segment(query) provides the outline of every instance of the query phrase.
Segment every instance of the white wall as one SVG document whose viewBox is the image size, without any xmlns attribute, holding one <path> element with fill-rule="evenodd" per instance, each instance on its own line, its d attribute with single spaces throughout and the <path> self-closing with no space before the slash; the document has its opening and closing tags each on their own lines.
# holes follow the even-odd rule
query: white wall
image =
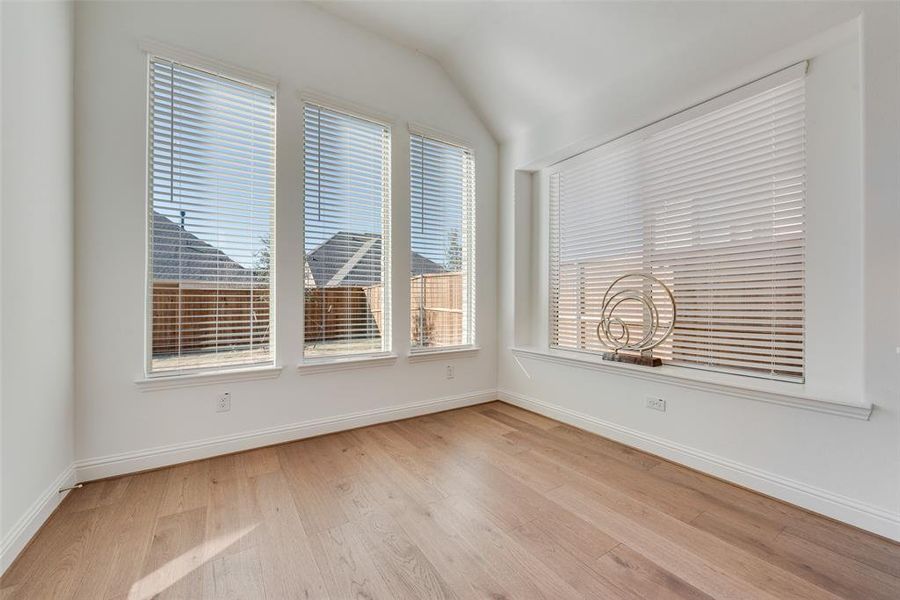
<svg viewBox="0 0 900 600">
<path fill-rule="evenodd" d="M 436 64 L 425 57 L 371 35 L 307 5 L 247 3 L 126 3 L 86 2 L 76 6 L 76 313 L 76 455 L 80 478 L 103 476 L 355 424 L 360 420 L 333 422 L 333 417 L 447 397 L 462 402 L 488 398 L 496 387 L 496 144 Z M 143 371 L 144 307 L 146 124 L 146 59 L 138 44 L 148 38 L 278 78 L 277 271 L 277 362 L 285 368 L 279 378 L 144 392 L 135 383 Z M 393 365 L 302 376 L 295 368 L 301 357 L 301 205 L 300 90 L 314 90 L 395 118 L 393 133 L 394 345 L 401 358 Z M 448 133 L 472 143 L 477 159 L 477 329 L 481 350 L 476 357 L 413 364 L 407 363 L 408 313 L 408 155 L 407 120 Z M 233 393 L 231 412 L 214 413 L 214 398 L 225 389 Z M 443 377 L 447 362 L 456 364 L 455 380 Z M 244 433 L 268 430 L 265 436 L 246 439 Z M 313 426 L 297 430 L 289 426 L 312 421 Z"/>
<path fill-rule="evenodd" d="M 860 5 L 861 19 L 786 49 L 773 45 L 751 58 L 711 53 L 706 64 L 693 64 L 654 86 L 642 80 L 640 95 L 624 94 L 630 102 L 615 106 L 588 103 L 501 145 L 500 216 L 500 264 L 516 264 L 502 273 L 499 304 L 516 308 L 500 315 L 500 396 L 580 424 L 776 496 L 900 539 L 900 354 L 900 254 L 897 243 L 900 145 L 900 6 Z M 533 169 L 601 142 L 804 58 L 812 59 L 808 80 L 808 243 L 807 382 L 799 392 L 832 400 L 876 404 L 870 420 L 863 421 L 762 402 L 535 359 L 517 359 L 507 347 L 531 343 L 537 351 L 546 350 L 546 228 L 541 219 L 544 198 L 533 199 L 523 188 L 529 181 L 516 169 Z M 669 410 L 662 414 L 644 409 L 644 398 L 651 395 L 666 398 Z M 521 302 L 523 290 L 533 290 L 536 298 Z"/>
<path fill-rule="evenodd" d="M 57 486 L 67 481 L 73 456 L 73 375 L 72 371 L 73 329 L 73 230 L 72 153 L 73 25 L 71 5 L 58 3 L 2 3 L 2 212 L 2 299 L 0 303 L 0 327 L 2 331 L 0 401 L 0 566 L 1 573 L 59 500 Z"/>
</svg>

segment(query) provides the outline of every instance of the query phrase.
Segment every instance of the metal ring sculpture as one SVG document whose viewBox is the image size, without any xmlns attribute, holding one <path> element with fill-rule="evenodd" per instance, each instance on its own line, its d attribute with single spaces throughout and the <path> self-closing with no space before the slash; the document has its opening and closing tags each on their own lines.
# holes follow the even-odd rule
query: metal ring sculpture
<svg viewBox="0 0 900 600">
<path fill-rule="evenodd" d="M 665 341 L 673 331 L 676 320 L 676 303 L 671 290 L 661 281 L 655 277 L 641 273 L 629 273 L 616 278 L 606 290 L 603 298 L 600 321 L 597 327 L 597 337 L 604 346 L 617 353 L 621 350 L 639 352 L 645 352 L 651 350 Z M 632 341 L 628 323 L 614 314 L 617 308 L 625 302 L 636 302 L 642 305 L 649 315 L 646 331 L 641 339 Z M 653 299 L 652 285 L 659 285 L 665 293 L 671 306 L 671 319 L 667 327 L 662 327 L 659 309 Z M 613 293 L 615 286 L 627 278 L 639 278 L 643 280 L 643 285 L 639 287 L 627 287 Z"/>
</svg>

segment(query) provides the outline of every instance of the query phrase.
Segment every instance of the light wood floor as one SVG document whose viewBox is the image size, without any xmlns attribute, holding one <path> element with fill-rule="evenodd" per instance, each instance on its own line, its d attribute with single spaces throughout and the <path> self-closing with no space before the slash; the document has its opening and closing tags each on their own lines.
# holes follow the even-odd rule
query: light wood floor
<svg viewBox="0 0 900 600">
<path fill-rule="evenodd" d="M 91 484 L 72 493 L 0 582 L 2 599 L 291 598 L 410 598 L 567 599 L 848 598 L 870 600 L 900 599 L 900 546 L 503 403 L 484 405 L 257 450 Z"/>
</svg>

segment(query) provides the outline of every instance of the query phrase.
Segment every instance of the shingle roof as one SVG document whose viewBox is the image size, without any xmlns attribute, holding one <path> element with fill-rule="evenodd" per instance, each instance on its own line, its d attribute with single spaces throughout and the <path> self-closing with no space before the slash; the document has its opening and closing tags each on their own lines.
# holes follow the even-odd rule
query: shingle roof
<svg viewBox="0 0 900 600">
<path fill-rule="evenodd" d="M 153 246 L 152 267 L 154 280 L 175 280 L 199 282 L 238 283 L 249 284 L 254 273 L 232 259 L 225 253 L 199 238 L 165 216 L 153 210 Z"/>
<path fill-rule="evenodd" d="M 249 284 L 254 273 L 232 259 L 225 253 L 197 237 L 164 215 L 153 211 L 153 280 L 172 280 L 242 284 Z M 342 286 L 346 287 L 357 286 L 364 287 L 381 283 L 381 264 L 382 242 L 380 235 L 339 232 L 308 254 L 305 269 L 306 284 L 318 287 Z M 411 257 L 412 274 L 417 275 L 446 272 L 441 265 L 414 252 Z"/>
<path fill-rule="evenodd" d="M 381 266 L 382 244 L 381 236 L 377 234 L 357 234 L 346 232 L 338 232 L 307 255 L 308 267 L 315 285 L 319 287 L 334 286 L 369 286 L 381 283 Z M 411 270 L 414 275 L 434 273 L 442 273 L 446 271 L 441 265 L 414 252 L 411 258 Z"/>
</svg>

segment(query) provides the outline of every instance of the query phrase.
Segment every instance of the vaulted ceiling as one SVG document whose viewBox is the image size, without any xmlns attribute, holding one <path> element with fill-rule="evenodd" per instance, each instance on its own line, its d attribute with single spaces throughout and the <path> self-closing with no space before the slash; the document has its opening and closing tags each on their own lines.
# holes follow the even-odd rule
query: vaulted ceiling
<svg viewBox="0 0 900 600">
<path fill-rule="evenodd" d="M 623 90 L 647 88 L 638 83 L 664 74 L 670 79 L 673 70 L 689 75 L 692 69 L 713 64 L 719 70 L 736 68 L 854 17 L 860 8 L 852 2 L 601 2 L 387 1 L 317 2 L 321 9 L 431 57 L 441 65 L 499 141 L 540 124 L 573 106 Z"/>
</svg>

